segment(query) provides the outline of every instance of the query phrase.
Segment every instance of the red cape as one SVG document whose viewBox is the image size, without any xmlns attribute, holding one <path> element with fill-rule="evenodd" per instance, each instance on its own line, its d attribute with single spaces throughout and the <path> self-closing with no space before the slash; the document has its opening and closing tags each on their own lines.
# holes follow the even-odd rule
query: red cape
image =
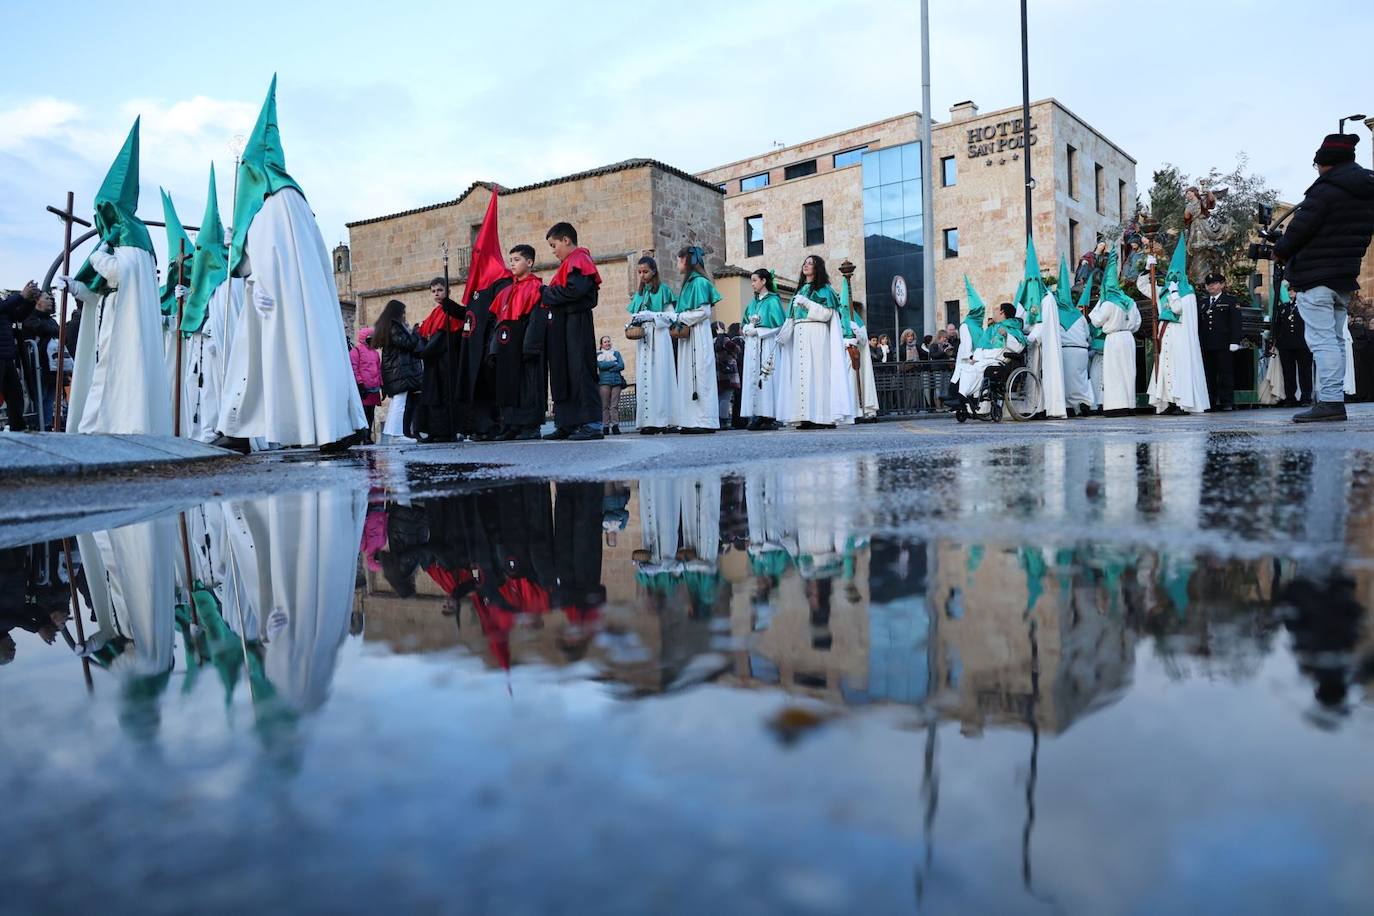
<svg viewBox="0 0 1374 916">
<path fill-rule="evenodd" d="M 525 578 L 506 580 L 499 588 L 499 592 L 503 599 L 518 613 L 545 614 L 551 609 L 548 591 L 531 580 Z"/>
<path fill-rule="evenodd" d="M 522 320 L 540 303 L 542 284 L 538 277 L 531 273 L 502 289 L 497 295 L 492 307 L 493 316 L 497 322 Z"/>
<path fill-rule="evenodd" d="M 474 295 L 496 282 L 511 275 L 505 261 L 504 252 L 499 239 L 499 232 L 497 202 L 498 194 L 493 190 L 483 222 L 472 247 L 469 272 L 462 299 L 464 305 L 470 304 Z"/>
<path fill-rule="evenodd" d="M 593 259 L 587 248 L 579 247 L 572 251 L 559 267 L 549 285 L 561 287 L 566 285 L 569 273 L 575 269 L 583 275 L 592 278 L 598 288 L 601 280 Z"/>
<path fill-rule="evenodd" d="M 453 332 L 461 331 L 463 324 L 462 320 L 448 315 L 443 309 L 442 305 L 437 305 L 418 328 L 418 333 L 423 337 L 430 337 L 442 330 Z"/>
</svg>

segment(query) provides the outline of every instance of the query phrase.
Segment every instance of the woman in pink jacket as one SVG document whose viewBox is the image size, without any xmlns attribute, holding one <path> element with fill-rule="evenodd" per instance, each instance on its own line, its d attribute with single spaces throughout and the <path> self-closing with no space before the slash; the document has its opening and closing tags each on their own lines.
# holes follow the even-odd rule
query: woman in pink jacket
<svg viewBox="0 0 1374 916">
<path fill-rule="evenodd" d="M 381 353 L 371 346 L 372 327 L 363 327 L 358 330 L 358 344 L 350 352 L 350 360 L 368 424 L 367 443 L 373 443 L 372 428 L 374 420 L 375 407 L 381 403 L 382 375 Z"/>
</svg>

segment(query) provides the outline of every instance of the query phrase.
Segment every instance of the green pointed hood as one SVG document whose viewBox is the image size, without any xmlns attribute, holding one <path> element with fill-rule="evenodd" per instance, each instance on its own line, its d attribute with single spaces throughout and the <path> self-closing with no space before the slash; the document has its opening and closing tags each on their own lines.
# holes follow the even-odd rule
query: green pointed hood
<svg viewBox="0 0 1374 916">
<path fill-rule="evenodd" d="M 229 260 L 230 274 L 236 273 L 241 265 L 247 234 L 253 219 L 269 196 L 286 188 L 293 188 L 304 196 L 304 192 L 286 170 L 284 152 L 281 145 L 276 108 L 276 75 L 274 75 L 265 100 L 254 128 L 245 146 L 239 167 L 237 191 L 234 203 L 233 220 L 233 237 Z"/>
<path fill-rule="evenodd" d="M 192 259 L 194 255 L 194 245 L 183 226 L 175 209 L 172 199 L 165 189 L 159 188 L 161 196 L 167 235 L 167 267 L 160 295 L 161 308 L 164 316 L 174 316 L 176 311 L 175 290 L 178 279 L 178 263 L 183 257 L 185 261 L 183 284 L 188 282 L 192 274 Z"/>
<path fill-rule="evenodd" d="M 1119 259 L 1114 246 L 1109 255 L 1107 265 L 1104 272 L 1100 300 L 1108 300 L 1128 312 L 1133 305 L 1135 301 L 1120 287 Z"/>
<path fill-rule="evenodd" d="M 971 346 L 976 349 L 983 333 L 983 324 L 986 312 L 985 304 L 966 274 L 964 278 L 969 305 L 967 313 L 962 323 L 968 334 Z"/>
<path fill-rule="evenodd" d="M 228 278 L 227 263 L 228 250 L 223 241 L 224 232 L 218 205 L 215 170 L 212 163 L 210 171 L 207 202 L 197 238 L 189 283 L 190 291 L 185 302 L 181 327 L 182 332 L 194 332 L 200 330 L 206 318 L 209 300 L 218 287 Z"/>
<path fill-rule="evenodd" d="M 1185 239 L 1181 236 L 1174 250 L 1164 284 L 1164 289 L 1167 291 L 1171 283 L 1177 282 L 1178 295 L 1182 297 L 1195 294 L 1195 291 L 1188 279 L 1186 270 L 1187 264 L 1186 244 Z"/>
<path fill-rule="evenodd" d="M 136 119 L 120 151 L 109 170 L 94 199 L 94 220 L 101 244 L 108 244 L 113 247 L 131 247 L 143 249 L 156 256 L 145 224 L 136 215 L 139 193 L 139 133 L 140 119 Z M 94 269 L 88 259 L 74 276 L 97 294 L 108 292 L 108 284 Z"/>
<path fill-rule="evenodd" d="M 1028 316 L 1027 324 L 1034 324 L 1038 323 L 1043 300 L 1048 292 L 1041 275 L 1038 258 L 1032 237 L 1028 235 L 1026 254 L 1024 280 L 1017 303 L 1024 307 Z"/>
<path fill-rule="evenodd" d="M 1287 305 L 1292 301 L 1289 283 L 1287 280 L 1283 280 L 1280 285 L 1279 300 L 1281 304 Z"/>
<path fill-rule="evenodd" d="M 1055 289 L 1055 296 L 1061 327 L 1066 330 L 1072 327 L 1083 315 L 1074 304 L 1071 287 L 1072 281 L 1065 257 L 1061 255 L 1058 278 Z"/>
</svg>

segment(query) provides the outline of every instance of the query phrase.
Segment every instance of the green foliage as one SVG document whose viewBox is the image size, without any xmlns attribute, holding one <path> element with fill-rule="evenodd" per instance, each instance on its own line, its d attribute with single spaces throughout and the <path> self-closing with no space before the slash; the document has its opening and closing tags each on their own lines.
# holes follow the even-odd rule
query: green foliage
<svg viewBox="0 0 1374 916">
<path fill-rule="evenodd" d="M 1230 240 L 1222 250 L 1229 274 L 1240 274 L 1248 244 L 1254 237 L 1256 206 L 1261 203 L 1272 205 L 1278 201 L 1278 192 L 1268 185 L 1264 177 L 1247 171 L 1248 156 L 1242 152 L 1237 155 L 1235 167 L 1226 173 L 1213 166 L 1205 174 L 1190 177 L 1175 166 L 1167 163 L 1154 173 L 1150 196 L 1150 213 L 1170 239 L 1177 238 L 1182 231 L 1185 206 L 1185 189 L 1195 185 L 1204 192 L 1226 190 L 1226 196 L 1218 198 L 1215 212 L 1232 230 Z"/>
</svg>

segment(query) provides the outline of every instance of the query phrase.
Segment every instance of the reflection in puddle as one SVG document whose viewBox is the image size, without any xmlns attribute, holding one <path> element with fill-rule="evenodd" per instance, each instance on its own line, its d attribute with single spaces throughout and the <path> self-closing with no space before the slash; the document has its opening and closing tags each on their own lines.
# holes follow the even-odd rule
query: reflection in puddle
<svg viewBox="0 0 1374 916">
<path fill-rule="evenodd" d="M 71 538 L 3 551 L 5 730 L 38 741 L 37 721 L 57 716 L 51 753 L 91 755 L 138 787 L 143 772 L 177 780 L 210 771 L 201 793 L 251 806 L 255 785 L 333 792 L 327 820 L 345 837 L 416 823 L 427 850 L 435 827 L 417 808 L 432 791 L 467 815 L 494 804 L 440 778 L 460 755 L 465 773 L 523 772 L 535 797 L 571 778 L 584 786 L 578 801 L 507 802 L 503 830 L 525 838 L 544 828 L 541 804 L 572 805 L 567 824 L 650 805 L 664 823 L 714 849 L 716 830 L 759 830 L 762 805 L 797 831 L 737 855 L 761 868 L 806 861 L 807 882 L 767 884 L 764 909 L 903 907 L 920 907 L 1184 909 L 1187 903 L 1249 900 L 1267 908 L 1264 856 L 1240 851 L 1254 835 L 1278 858 L 1308 854 L 1312 899 L 1339 910 L 1368 890 L 1369 835 L 1344 819 L 1374 806 L 1356 762 L 1370 752 L 1374 641 L 1365 608 L 1371 595 L 1367 455 L 1261 449 L 1247 439 L 1204 437 L 1180 447 L 1141 441 L 1069 440 L 912 457 L 774 465 L 734 476 L 700 471 L 621 482 L 521 482 L 460 493 L 434 492 L 432 472 L 378 466 L 372 492 L 324 491 L 213 503 Z M 895 871 L 860 881 L 860 857 L 820 855 L 829 833 L 857 826 Z M 1216 880 L 1169 864 L 1189 855 L 1242 862 Z M 709 831 L 675 800 L 705 793 L 723 800 Z M 481 831 L 446 841 L 459 861 L 497 849 Z M 1118 908 L 1073 869 L 1088 861 L 1120 887 Z M 99 781 L 64 768 L 75 803 L 102 795 Z M 636 831 L 620 822 L 612 848 L 636 858 Z M 52 815 L 20 804 L 17 823 L 36 830 Z M 124 759 L 125 747 L 159 748 L 173 760 Z M 1104 833 L 1118 834 L 1123 859 L 1092 845 Z M 1308 780 L 1293 759 L 1331 756 Z M 357 868 L 344 847 L 321 869 Z M 675 889 L 687 879 L 639 863 Z M 338 785 L 334 771 L 386 789 Z M 1236 892 L 1235 873 L 1254 881 L 1255 896 Z M 357 797 L 369 813 L 356 823 L 346 800 Z M 97 724 L 110 708 L 118 739 Z M 272 871 L 273 842 L 255 867 Z"/>
</svg>

